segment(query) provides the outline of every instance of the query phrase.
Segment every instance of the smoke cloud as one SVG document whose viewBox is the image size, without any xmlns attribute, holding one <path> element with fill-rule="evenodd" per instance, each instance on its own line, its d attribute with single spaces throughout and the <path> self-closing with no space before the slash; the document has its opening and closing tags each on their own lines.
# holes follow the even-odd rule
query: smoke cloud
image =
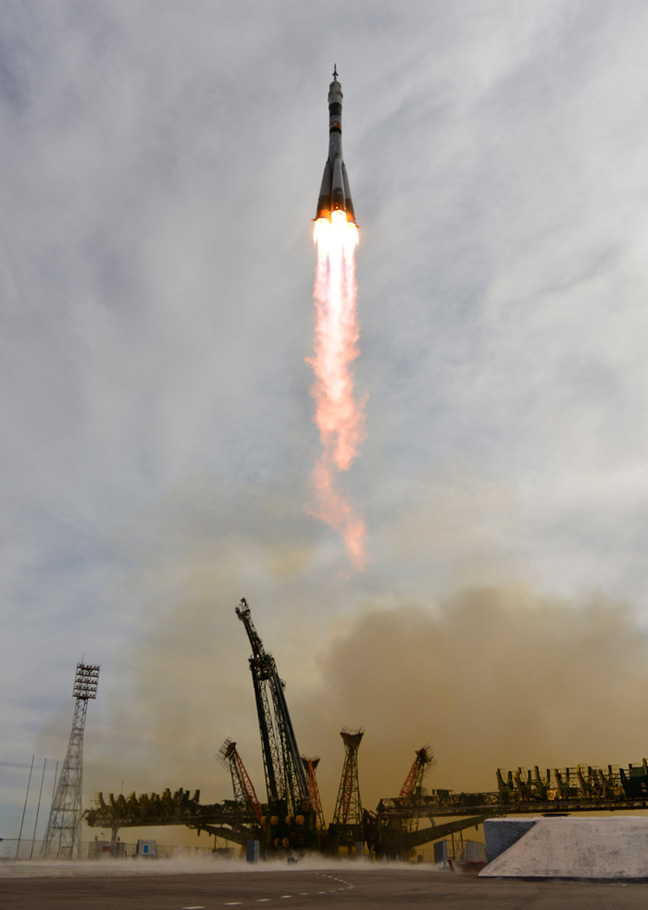
<svg viewBox="0 0 648 910">
<path fill-rule="evenodd" d="M 426 779 L 426 786 L 458 790 L 495 789 L 496 767 L 624 764 L 640 760 L 646 750 L 643 734 L 644 702 L 648 684 L 648 643 L 633 609 L 600 593 L 588 593 L 570 600 L 544 595 L 518 582 L 460 586 L 451 595 L 422 598 L 354 586 L 316 558 L 309 544 L 310 522 L 278 499 L 264 503 L 267 526 L 247 527 L 244 511 L 237 522 L 213 500 L 202 510 L 184 508 L 184 521 L 164 510 L 163 523 L 176 529 L 167 539 L 154 532 L 156 518 L 139 530 L 148 541 L 158 541 L 138 582 L 143 602 L 136 643 L 117 667 L 103 668 L 104 706 L 92 705 L 87 736 L 86 801 L 98 790 L 124 792 L 181 787 L 201 789 L 203 802 L 231 798 L 229 774 L 214 758 L 225 737 L 233 738 L 260 795 L 265 789 L 246 633 L 233 612 L 242 595 L 249 599 L 254 621 L 267 649 L 276 658 L 302 753 L 322 757 L 317 773 L 328 822 L 331 817 L 344 757 L 339 731 L 345 726 L 366 728 L 359 755 L 362 804 L 373 809 L 381 797 L 397 795 L 418 748 L 429 742 L 439 762 Z"/>
<path fill-rule="evenodd" d="M 571 603 L 533 593 L 521 585 L 465 588 L 433 608 L 410 604 L 383 611 L 367 605 L 349 629 L 332 641 L 320 657 L 321 686 L 306 703 L 300 699 L 294 713 L 301 740 L 318 741 L 328 760 L 320 765 L 321 786 L 331 798 L 341 767 L 342 745 L 338 733 L 342 725 L 366 727 L 359 757 L 362 801 L 372 808 L 381 796 L 397 795 L 413 759 L 415 749 L 429 741 L 439 763 L 427 776 L 427 786 L 465 790 L 496 789 L 496 767 L 562 767 L 582 762 L 598 765 L 622 764 L 641 759 L 646 749 L 643 733 L 644 696 L 648 682 L 648 644 L 629 607 L 594 593 Z"/>
</svg>

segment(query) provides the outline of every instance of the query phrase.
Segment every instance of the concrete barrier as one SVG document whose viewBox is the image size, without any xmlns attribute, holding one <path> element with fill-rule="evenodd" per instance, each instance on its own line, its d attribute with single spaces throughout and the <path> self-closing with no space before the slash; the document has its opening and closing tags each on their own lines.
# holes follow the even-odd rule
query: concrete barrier
<svg viewBox="0 0 648 910">
<path fill-rule="evenodd" d="M 480 873 L 480 877 L 513 878 L 544 878 L 590 880 L 648 880 L 648 817 L 571 817 L 524 819 L 494 819 L 485 821 L 487 856 L 490 862 Z"/>
</svg>

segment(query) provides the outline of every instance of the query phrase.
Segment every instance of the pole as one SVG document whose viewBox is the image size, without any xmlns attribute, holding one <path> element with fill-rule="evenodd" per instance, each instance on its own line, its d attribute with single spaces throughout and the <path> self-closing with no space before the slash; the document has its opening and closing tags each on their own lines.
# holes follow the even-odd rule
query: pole
<svg viewBox="0 0 648 910">
<path fill-rule="evenodd" d="M 56 789 L 58 774 L 59 761 L 57 759 L 55 767 L 51 801 L 50 810 L 50 815 L 53 806 Z M 46 830 L 46 835 L 43 841 L 41 853 L 42 858 L 46 858 L 48 842 L 47 844 L 47 828 Z"/>
<path fill-rule="evenodd" d="M 52 792 L 52 804 L 54 801 L 55 793 L 56 789 L 58 774 L 59 760 L 56 761 L 54 776 L 54 780 Z"/>
<path fill-rule="evenodd" d="M 26 810 L 30 786 L 31 780 L 35 757 L 33 754 L 31 763 L 26 793 L 18 839 L 16 850 L 16 861 L 18 859 L 21 841 L 22 833 Z"/>
<path fill-rule="evenodd" d="M 33 856 L 38 820 L 40 810 L 43 787 L 47 762 L 47 757 L 44 761 L 39 794 L 36 815 L 34 826 L 29 859 L 31 860 Z"/>
</svg>

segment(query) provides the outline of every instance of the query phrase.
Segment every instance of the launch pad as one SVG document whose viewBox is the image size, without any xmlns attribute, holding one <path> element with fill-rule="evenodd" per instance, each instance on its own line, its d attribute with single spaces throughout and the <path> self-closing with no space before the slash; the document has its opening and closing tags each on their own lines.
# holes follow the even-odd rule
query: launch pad
<svg viewBox="0 0 648 910">
<path fill-rule="evenodd" d="M 258 841 L 263 857 L 319 852 L 332 855 L 364 853 L 375 857 L 408 858 L 417 847 L 482 823 L 486 818 L 531 814 L 556 815 L 597 811 L 631 811 L 648 809 L 648 761 L 625 769 L 610 764 L 604 769 L 588 766 L 546 770 L 497 771 L 498 790 L 464 794 L 438 788 L 427 793 L 422 780 L 434 761 L 430 746 L 419 748 L 398 796 L 382 798 L 374 812 L 361 805 L 357 756 L 364 730 L 341 730 L 346 753 L 332 822 L 326 827 L 316 776 L 319 758 L 306 758 L 300 754 L 276 661 L 266 650 L 252 621 L 249 604 L 243 598 L 235 612 L 244 626 L 253 651 L 249 661 L 253 683 L 263 757 L 266 798 L 261 802 L 233 740 L 226 740 L 218 754 L 231 772 L 234 799 L 212 804 L 200 804 L 200 791 L 166 789 L 162 794 L 98 795 L 96 805 L 84 813 L 89 826 L 110 829 L 116 846 L 119 829 L 179 825 L 245 846 L 250 841 Z"/>
</svg>

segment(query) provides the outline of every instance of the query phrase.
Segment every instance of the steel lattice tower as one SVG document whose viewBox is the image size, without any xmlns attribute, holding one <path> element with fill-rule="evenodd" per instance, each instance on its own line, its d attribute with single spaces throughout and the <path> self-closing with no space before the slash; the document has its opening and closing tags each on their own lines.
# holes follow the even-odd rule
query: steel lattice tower
<svg viewBox="0 0 648 910">
<path fill-rule="evenodd" d="M 245 627 L 254 653 L 249 661 L 252 675 L 261 737 L 268 803 L 273 809 L 282 804 L 286 810 L 284 814 L 296 815 L 302 811 L 302 804 L 309 799 L 308 781 L 301 759 L 284 692 L 285 683 L 280 678 L 274 657 L 267 653 L 251 619 L 250 607 L 243 597 L 235 612 Z"/>
<path fill-rule="evenodd" d="M 88 700 L 96 698 L 100 666 L 77 663 L 73 693 L 75 700 L 75 707 L 70 738 L 62 770 L 56 786 L 46 833 L 43 853 L 45 858 L 76 859 L 79 853 L 82 809 L 83 740 Z"/>
<path fill-rule="evenodd" d="M 262 852 L 290 849 L 304 850 L 314 848 L 319 840 L 315 810 L 311 801 L 306 771 L 302 762 L 284 692 L 285 684 L 280 678 L 275 660 L 265 649 L 252 621 L 248 603 L 243 597 L 235 612 L 245 627 L 253 652 L 249 660 L 255 695 L 266 783 L 267 801 L 262 807 L 265 820 L 261 825 Z"/>
<path fill-rule="evenodd" d="M 340 734 L 345 746 L 345 757 L 332 824 L 329 828 L 329 838 L 333 844 L 342 845 L 350 845 L 363 840 L 363 815 L 359 788 L 358 765 L 358 751 L 365 730 L 361 728 L 354 732 L 344 727 Z"/>
</svg>

